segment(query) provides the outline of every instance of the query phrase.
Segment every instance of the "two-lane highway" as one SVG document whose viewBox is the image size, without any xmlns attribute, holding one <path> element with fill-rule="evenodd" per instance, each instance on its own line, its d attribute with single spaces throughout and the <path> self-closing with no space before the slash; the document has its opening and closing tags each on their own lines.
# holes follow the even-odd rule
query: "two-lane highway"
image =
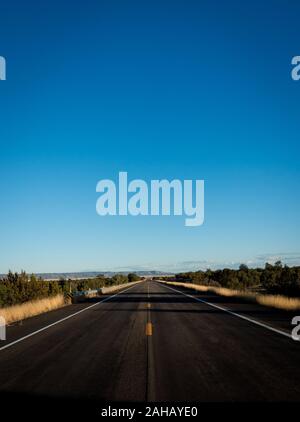
<svg viewBox="0 0 300 422">
<path fill-rule="evenodd" d="M 157 282 L 145 281 L 104 301 L 99 300 L 88 304 L 75 305 L 24 321 L 23 325 L 8 327 L 8 340 L 0 343 L 0 392 L 7 394 L 21 393 L 34 396 L 90 399 L 114 401 L 197 401 L 201 402 L 226 401 L 298 401 L 300 397 L 300 344 L 285 335 L 272 331 L 268 327 L 289 333 L 290 315 L 268 309 L 257 305 L 228 300 L 214 295 L 201 294 L 167 286 Z M 229 309 L 245 319 L 224 311 L 220 308 Z M 195 300 L 193 296 L 209 302 L 214 306 Z M 260 322 L 262 326 L 252 323 L 251 319 Z M 10 347 L 3 348 L 13 342 Z"/>
</svg>

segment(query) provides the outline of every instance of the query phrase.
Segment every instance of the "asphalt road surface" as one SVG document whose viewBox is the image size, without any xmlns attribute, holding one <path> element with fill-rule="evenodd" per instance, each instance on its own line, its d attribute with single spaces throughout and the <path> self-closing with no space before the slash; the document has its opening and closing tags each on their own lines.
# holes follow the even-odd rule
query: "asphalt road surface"
<svg viewBox="0 0 300 422">
<path fill-rule="evenodd" d="M 73 305 L 35 317 L 9 327 L 7 331 L 7 341 L 0 341 L 0 398 L 15 394 L 37 397 L 102 400 L 115 401 L 190 401 L 205 402 L 300 401 L 300 342 L 290 339 L 292 314 L 209 294 L 201 294 L 177 287 L 171 288 L 157 282 L 147 281 L 136 285 L 112 297 L 104 297 L 82 304 Z M 236 314 L 227 312 L 222 309 L 230 310 Z M 210 303 L 199 302 L 196 298 Z"/>
</svg>

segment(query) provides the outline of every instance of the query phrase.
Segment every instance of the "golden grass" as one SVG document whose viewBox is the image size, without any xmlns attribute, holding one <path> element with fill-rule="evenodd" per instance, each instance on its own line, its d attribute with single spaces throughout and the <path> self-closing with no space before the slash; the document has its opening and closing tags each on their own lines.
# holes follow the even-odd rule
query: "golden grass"
<svg viewBox="0 0 300 422">
<path fill-rule="evenodd" d="M 203 292 L 210 292 L 221 296 L 241 298 L 242 299 L 251 302 L 255 302 L 261 305 L 283 310 L 289 311 L 293 311 L 300 310 L 300 299 L 296 298 L 292 298 L 281 295 L 257 294 L 256 293 L 237 290 L 219 287 L 191 284 L 193 283 L 170 282 L 166 282 L 166 284 L 188 288 Z"/>
<path fill-rule="evenodd" d="M 47 298 L 40 299 L 26 302 L 22 304 L 10 306 L 11 307 L 0 308 L 0 316 L 5 318 L 7 324 L 18 321 L 46 312 L 59 308 L 66 304 L 63 294 L 59 294 L 59 295 Z"/>
<path fill-rule="evenodd" d="M 121 284 L 112 286 L 104 287 L 101 288 L 101 293 L 103 294 L 107 294 L 112 293 L 121 289 L 128 287 L 133 286 L 138 283 L 141 283 L 142 281 L 143 280 L 138 280 L 138 281 Z"/>
<path fill-rule="evenodd" d="M 300 299 L 296 298 L 292 298 L 280 295 L 258 295 L 256 299 L 257 302 L 262 305 L 266 306 L 270 306 L 276 308 L 285 310 L 292 311 L 300 310 Z"/>
</svg>

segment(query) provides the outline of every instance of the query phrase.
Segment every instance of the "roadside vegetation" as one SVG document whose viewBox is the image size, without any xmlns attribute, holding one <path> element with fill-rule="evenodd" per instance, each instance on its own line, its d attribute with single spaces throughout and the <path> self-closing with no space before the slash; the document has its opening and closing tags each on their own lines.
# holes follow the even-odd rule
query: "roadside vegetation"
<svg viewBox="0 0 300 422">
<path fill-rule="evenodd" d="M 179 285 L 192 288 L 198 291 L 215 293 L 223 296 L 232 297 L 238 297 L 248 301 L 256 302 L 263 305 L 286 310 L 296 310 L 300 309 L 300 267 L 293 267 L 283 266 L 280 260 L 273 265 L 266 263 L 264 268 L 251 269 L 242 263 L 238 270 L 226 269 L 211 271 L 213 270 L 182 273 L 178 274 L 174 277 L 162 277 L 162 280 L 168 281 L 175 285 Z"/>
<path fill-rule="evenodd" d="M 102 275 L 98 275 L 97 277 L 91 279 L 71 280 L 73 279 L 49 280 L 44 280 L 41 278 L 35 276 L 34 274 L 30 275 L 25 272 L 17 273 L 10 272 L 0 280 L 0 308 L 6 306 L 10 306 L 34 300 L 55 296 L 59 294 L 66 294 L 79 291 L 85 291 L 91 289 L 99 289 L 103 287 L 113 286 L 139 280 L 137 275 L 132 273 L 127 275 L 117 274 L 110 278 L 106 278 Z"/>
<path fill-rule="evenodd" d="M 279 260 L 273 265 L 266 263 L 264 268 L 260 268 L 252 269 L 243 264 L 237 270 L 231 269 L 212 270 L 189 272 L 176 274 L 175 278 L 169 277 L 162 277 L 162 279 L 183 282 L 187 282 L 201 285 L 219 287 L 223 287 L 236 290 L 261 292 L 260 291 L 271 294 L 278 294 L 295 297 L 300 297 L 300 266 L 294 267 L 283 266 L 281 262 Z"/>
<path fill-rule="evenodd" d="M 257 293 L 231 289 L 226 288 L 209 286 L 183 282 L 165 281 L 163 282 L 174 286 L 183 287 L 197 291 L 216 294 L 222 296 L 228 297 L 237 298 L 250 302 L 257 303 L 262 305 L 288 311 L 293 311 L 300 310 L 300 298 L 293 297 L 295 298 L 279 295 L 261 294 Z"/>
<path fill-rule="evenodd" d="M 64 306 L 68 303 L 66 299 L 63 294 L 58 294 L 58 295 L 30 301 L 15 305 L 2 308 L 0 308 L 0 315 L 5 318 L 6 324 L 10 324 L 17 321 L 21 321 L 27 318 L 34 316 L 56 309 L 60 308 Z"/>
<path fill-rule="evenodd" d="M 132 273 L 127 275 L 117 274 L 110 278 L 105 278 L 102 274 L 92 279 L 74 280 L 70 279 L 52 280 L 44 280 L 34 275 L 30 275 L 25 272 L 17 273 L 9 272 L 6 276 L 0 279 L 0 315 L 3 316 L 8 324 L 12 322 L 17 321 L 49 311 L 63 306 L 70 303 L 70 298 L 72 293 L 98 289 L 136 281 L 140 279 L 137 275 Z"/>
</svg>

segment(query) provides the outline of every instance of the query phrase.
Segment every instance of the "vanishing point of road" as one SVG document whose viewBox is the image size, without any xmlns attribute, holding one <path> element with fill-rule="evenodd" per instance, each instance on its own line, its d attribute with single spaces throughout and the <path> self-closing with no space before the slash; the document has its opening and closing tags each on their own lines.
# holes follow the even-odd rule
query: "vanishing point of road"
<svg viewBox="0 0 300 422">
<path fill-rule="evenodd" d="M 274 310 L 239 300 L 174 287 L 153 281 L 143 281 L 113 296 L 103 296 L 85 303 L 74 304 L 24 321 L 7 328 L 7 342 L 0 341 L 0 395 L 24 394 L 30 397 L 37 397 L 143 402 L 186 401 L 209 402 L 282 401 L 298 401 L 300 396 L 300 343 L 291 339 L 291 314 Z"/>
</svg>

